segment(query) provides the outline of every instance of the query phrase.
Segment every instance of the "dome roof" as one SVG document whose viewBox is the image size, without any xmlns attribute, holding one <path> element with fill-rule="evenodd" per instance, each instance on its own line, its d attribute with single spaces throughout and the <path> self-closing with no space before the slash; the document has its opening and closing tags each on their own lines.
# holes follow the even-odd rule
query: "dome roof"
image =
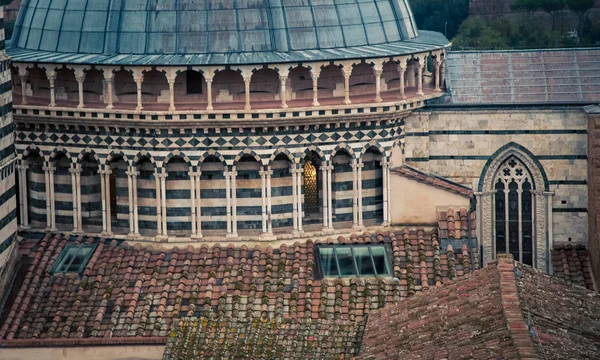
<svg viewBox="0 0 600 360">
<path fill-rule="evenodd" d="M 11 42 L 14 49 L 67 54 L 130 55 L 203 55 L 262 54 L 267 56 L 275 54 L 350 48 L 394 44 L 413 40 L 419 35 L 407 0 L 92 0 L 24 0 Z"/>
</svg>

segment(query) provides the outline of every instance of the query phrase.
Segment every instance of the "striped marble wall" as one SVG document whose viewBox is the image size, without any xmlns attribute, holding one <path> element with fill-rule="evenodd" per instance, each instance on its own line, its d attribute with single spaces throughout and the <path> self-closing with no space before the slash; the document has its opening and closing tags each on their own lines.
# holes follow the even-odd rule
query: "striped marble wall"
<svg viewBox="0 0 600 360">
<path fill-rule="evenodd" d="M 260 174 L 261 166 L 254 158 L 245 155 L 237 164 L 236 170 L 237 172 L 236 186 L 237 208 L 237 223 L 238 229 L 253 229 L 260 230 L 262 227 L 262 194 L 261 190 L 262 182 Z"/>
<path fill-rule="evenodd" d="M 138 213 L 140 234 L 148 236 L 155 236 L 157 233 L 157 211 L 155 169 L 154 164 L 144 158 L 137 166 L 139 173 L 137 177 Z"/>
<path fill-rule="evenodd" d="M 74 227 L 73 220 L 73 206 L 72 183 L 72 177 L 70 172 L 71 166 L 71 160 L 62 154 L 59 154 L 54 162 L 55 169 L 54 176 L 55 209 L 56 226 L 59 230 L 72 231 Z"/>
<path fill-rule="evenodd" d="M 110 163 L 111 175 L 111 197 L 117 197 L 111 204 L 111 222 L 112 232 L 116 234 L 125 234 L 129 233 L 129 195 L 127 169 L 127 164 L 122 158 L 118 158 Z"/>
<path fill-rule="evenodd" d="M 380 224 L 383 220 L 383 182 L 381 162 L 382 155 L 369 150 L 363 155 L 362 184 L 362 188 L 363 220 L 375 220 Z"/>
<path fill-rule="evenodd" d="M 279 156 L 272 162 L 271 167 L 272 172 L 271 181 L 272 224 L 273 228 L 286 227 L 292 227 L 293 223 L 292 217 L 293 215 L 293 195 L 291 171 L 290 170 L 291 162 L 284 156 Z"/>
<path fill-rule="evenodd" d="M 225 168 L 224 164 L 214 157 L 208 157 L 201 165 L 202 172 L 200 181 L 201 185 L 201 218 L 202 230 L 222 230 L 227 229 L 226 188 L 226 183 L 224 174 Z"/>
<path fill-rule="evenodd" d="M 80 177 L 81 187 L 81 212 L 83 231 L 97 233 L 101 232 L 103 225 L 102 210 L 101 179 L 100 177 L 98 163 L 86 156 L 81 163 L 81 173 Z"/>
<path fill-rule="evenodd" d="M 352 158 L 346 152 L 338 152 L 333 158 L 332 189 L 333 222 L 352 221 L 353 219 L 353 179 Z"/>
<path fill-rule="evenodd" d="M 189 173 L 190 169 L 187 163 L 181 158 L 171 158 L 166 167 L 166 171 L 168 175 L 166 182 L 166 199 L 167 233 L 171 236 L 191 236 L 191 195 L 190 178 Z"/>
<path fill-rule="evenodd" d="M 28 215 L 30 224 L 32 228 L 43 229 L 47 227 L 46 195 L 45 172 L 43 168 L 43 159 L 38 156 L 33 156 L 28 159 L 27 163 L 29 167 L 27 171 L 27 193 Z"/>
</svg>

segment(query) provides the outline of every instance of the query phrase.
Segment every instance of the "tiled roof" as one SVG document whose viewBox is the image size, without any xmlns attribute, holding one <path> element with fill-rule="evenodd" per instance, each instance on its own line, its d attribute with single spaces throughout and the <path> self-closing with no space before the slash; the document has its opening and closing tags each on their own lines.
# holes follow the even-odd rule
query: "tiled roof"
<svg viewBox="0 0 600 360">
<path fill-rule="evenodd" d="M 400 304 L 395 304 L 370 313 L 359 359 L 367 360 L 386 359 L 435 359 L 439 358 L 460 359 L 468 358 L 483 359 L 504 359 L 508 358 L 537 359 L 597 358 L 600 350 L 600 297 L 594 292 L 572 285 L 527 266 L 513 262 L 511 255 L 500 255 L 497 260 L 489 263 L 483 268 L 457 280 L 413 297 Z"/>
<path fill-rule="evenodd" d="M 507 104 L 585 102 L 594 103 L 600 102 L 600 48 L 591 48 L 587 49 L 563 49 L 520 51 L 448 52 L 448 67 L 447 85 L 453 104 Z"/>
<path fill-rule="evenodd" d="M 472 358 L 478 359 L 521 358 L 536 357 L 533 345 L 518 307 L 512 260 L 500 258 L 481 269 L 452 283 L 448 283 L 441 287 L 418 295 L 401 304 L 393 305 L 371 313 L 369 317 L 359 359 L 432 359 L 449 358 L 453 359 Z"/>
<path fill-rule="evenodd" d="M 575 245 L 567 244 L 561 244 L 554 247 L 552 251 L 552 259 L 554 274 L 557 277 L 564 279 L 566 282 L 571 283 L 585 287 L 590 290 L 595 290 L 592 273 L 589 261 L 589 254 L 585 246 L 580 244 Z"/>
<path fill-rule="evenodd" d="M 31 253 L 32 261 L 15 301 L 7 311 L 6 319 L 0 328 L 0 339 L 8 339 L 93 338 L 158 337 L 167 336 L 173 323 L 183 317 L 199 317 L 214 312 L 217 316 L 234 318 L 253 317 L 360 321 L 369 311 L 401 300 L 420 291 L 440 284 L 449 278 L 453 279 L 471 271 L 469 248 L 456 252 L 451 244 L 442 249 L 436 231 L 397 229 L 399 231 L 329 239 L 329 243 L 388 243 L 393 248 L 393 278 L 313 280 L 314 243 L 310 241 L 277 248 L 221 246 L 209 246 L 164 249 L 100 240 L 98 246 L 81 276 L 74 274 L 50 274 L 50 270 L 68 242 L 95 242 L 90 238 L 69 239 L 59 235 L 46 235 Z"/>
<path fill-rule="evenodd" d="M 393 172 L 407 178 L 457 194 L 469 198 L 473 196 L 473 191 L 469 188 L 446 179 L 430 174 L 425 173 L 406 165 L 405 165 L 392 169 Z"/>
<path fill-rule="evenodd" d="M 438 230 L 440 239 L 463 239 L 469 237 L 469 226 L 471 231 L 470 237 L 474 238 L 476 235 L 476 228 L 475 213 L 470 213 L 471 219 L 470 225 L 468 220 L 469 214 L 468 210 L 464 208 L 456 211 L 452 208 L 449 208 L 445 211 L 438 211 Z"/>
<path fill-rule="evenodd" d="M 295 320 L 289 319 L 233 318 L 204 317 L 199 319 L 186 319 L 178 323 L 169 338 L 163 359 L 170 360 L 212 359 L 216 358 L 235 359 L 350 359 L 356 354 L 364 322 L 344 320 L 300 319 Z"/>
<path fill-rule="evenodd" d="M 518 266 L 519 271 L 516 278 L 521 308 L 525 321 L 529 326 L 539 358 L 551 359 L 598 359 L 600 355 L 600 296 L 596 293 L 579 286 L 574 286 L 561 280 L 524 266 Z"/>
</svg>

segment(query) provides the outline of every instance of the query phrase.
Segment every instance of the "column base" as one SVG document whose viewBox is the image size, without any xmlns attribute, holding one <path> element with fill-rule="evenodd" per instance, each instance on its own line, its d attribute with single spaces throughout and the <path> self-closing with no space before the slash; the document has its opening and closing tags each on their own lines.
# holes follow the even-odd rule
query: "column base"
<svg viewBox="0 0 600 360">
<path fill-rule="evenodd" d="M 384 100 L 380 97 L 378 98 L 377 98 L 374 100 L 378 103 L 384 102 L 382 101 Z"/>
<path fill-rule="evenodd" d="M 99 235 L 102 237 L 109 238 L 111 238 L 115 235 L 112 232 L 104 231 Z"/>
<path fill-rule="evenodd" d="M 160 234 L 162 235 L 158 235 L 154 238 L 158 241 L 156 242 L 168 242 L 168 235 L 164 235 Z"/>
<path fill-rule="evenodd" d="M 72 233 L 70 234 L 75 235 L 81 235 L 85 233 L 81 230 L 74 230 L 70 232 Z"/>
<path fill-rule="evenodd" d="M 348 105 L 352 104 L 351 100 L 344 100 L 344 104 L 347 105 Z"/>
<path fill-rule="evenodd" d="M 312 105 L 314 107 L 316 107 L 320 106 L 320 103 L 318 102 L 313 102 Z"/>
<path fill-rule="evenodd" d="M 380 225 L 385 227 L 390 226 L 390 223 L 387 221 L 385 221 Z"/>
<path fill-rule="evenodd" d="M 200 233 L 195 233 L 197 234 L 192 234 L 191 237 L 193 239 L 202 239 L 203 237 L 204 236 Z"/>
<path fill-rule="evenodd" d="M 86 107 L 83 105 L 78 105 L 77 107 L 78 109 L 82 109 Z"/>
<path fill-rule="evenodd" d="M 213 106 L 207 106 L 206 110 L 208 111 L 212 111 L 213 110 Z"/>
<path fill-rule="evenodd" d="M 141 234 L 137 233 L 129 233 L 127 236 L 128 239 L 133 239 L 141 237 Z"/>
<path fill-rule="evenodd" d="M 108 110 L 110 110 L 114 109 L 114 106 L 113 105 L 110 105 L 106 106 L 107 111 Z"/>
<path fill-rule="evenodd" d="M 417 94 L 415 95 L 420 96 L 424 96 L 424 93 L 422 92 L 417 92 Z"/>
<path fill-rule="evenodd" d="M 19 225 L 19 230 L 23 231 L 25 230 L 29 230 L 31 227 L 28 225 L 21 225 L 20 227 Z"/>
<path fill-rule="evenodd" d="M 362 225 L 357 224 L 353 224 L 352 229 L 355 230 L 363 230 L 364 228 L 364 226 Z"/>
<path fill-rule="evenodd" d="M 174 107 L 169 107 L 169 111 L 172 112 L 172 111 L 176 111 L 176 108 Z"/>
<path fill-rule="evenodd" d="M 47 232 L 56 232 L 59 230 L 55 227 L 48 227 L 44 230 Z"/>
<path fill-rule="evenodd" d="M 226 238 L 237 238 L 238 236 L 238 234 L 236 233 L 228 233 L 227 235 L 226 233 Z"/>
<path fill-rule="evenodd" d="M 262 240 L 277 240 L 277 237 L 272 233 L 265 232 L 267 233 L 262 233 L 259 235 L 259 239 Z"/>
<path fill-rule="evenodd" d="M 322 230 L 322 232 L 326 234 L 330 234 L 335 232 L 335 229 L 331 227 L 324 227 Z"/>
</svg>

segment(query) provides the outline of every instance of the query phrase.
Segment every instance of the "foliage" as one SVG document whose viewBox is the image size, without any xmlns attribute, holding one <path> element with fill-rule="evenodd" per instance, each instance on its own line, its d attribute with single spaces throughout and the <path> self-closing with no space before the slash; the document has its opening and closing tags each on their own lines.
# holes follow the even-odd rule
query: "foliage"
<svg viewBox="0 0 600 360">
<path fill-rule="evenodd" d="M 469 9 L 469 0 L 413 0 L 411 3 L 412 10 L 419 29 L 435 31 L 443 33 L 449 38 L 455 37 L 461 23 L 467 18 Z"/>
<path fill-rule="evenodd" d="M 504 49 L 508 48 L 508 43 L 506 38 L 498 31 L 491 26 L 483 19 L 479 17 L 470 17 L 462 23 L 460 27 L 457 35 L 452 42 L 453 48 L 460 50 L 463 49 L 475 49 L 479 50 L 484 49 L 488 50 L 499 49 Z"/>
<path fill-rule="evenodd" d="M 577 30 L 580 37 L 584 37 L 584 32 L 583 30 L 586 14 L 589 10 L 593 8 L 595 4 L 594 0 L 566 0 L 566 4 L 569 10 L 573 11 L 577 14 L 578 22 Z"/>
</svg>

